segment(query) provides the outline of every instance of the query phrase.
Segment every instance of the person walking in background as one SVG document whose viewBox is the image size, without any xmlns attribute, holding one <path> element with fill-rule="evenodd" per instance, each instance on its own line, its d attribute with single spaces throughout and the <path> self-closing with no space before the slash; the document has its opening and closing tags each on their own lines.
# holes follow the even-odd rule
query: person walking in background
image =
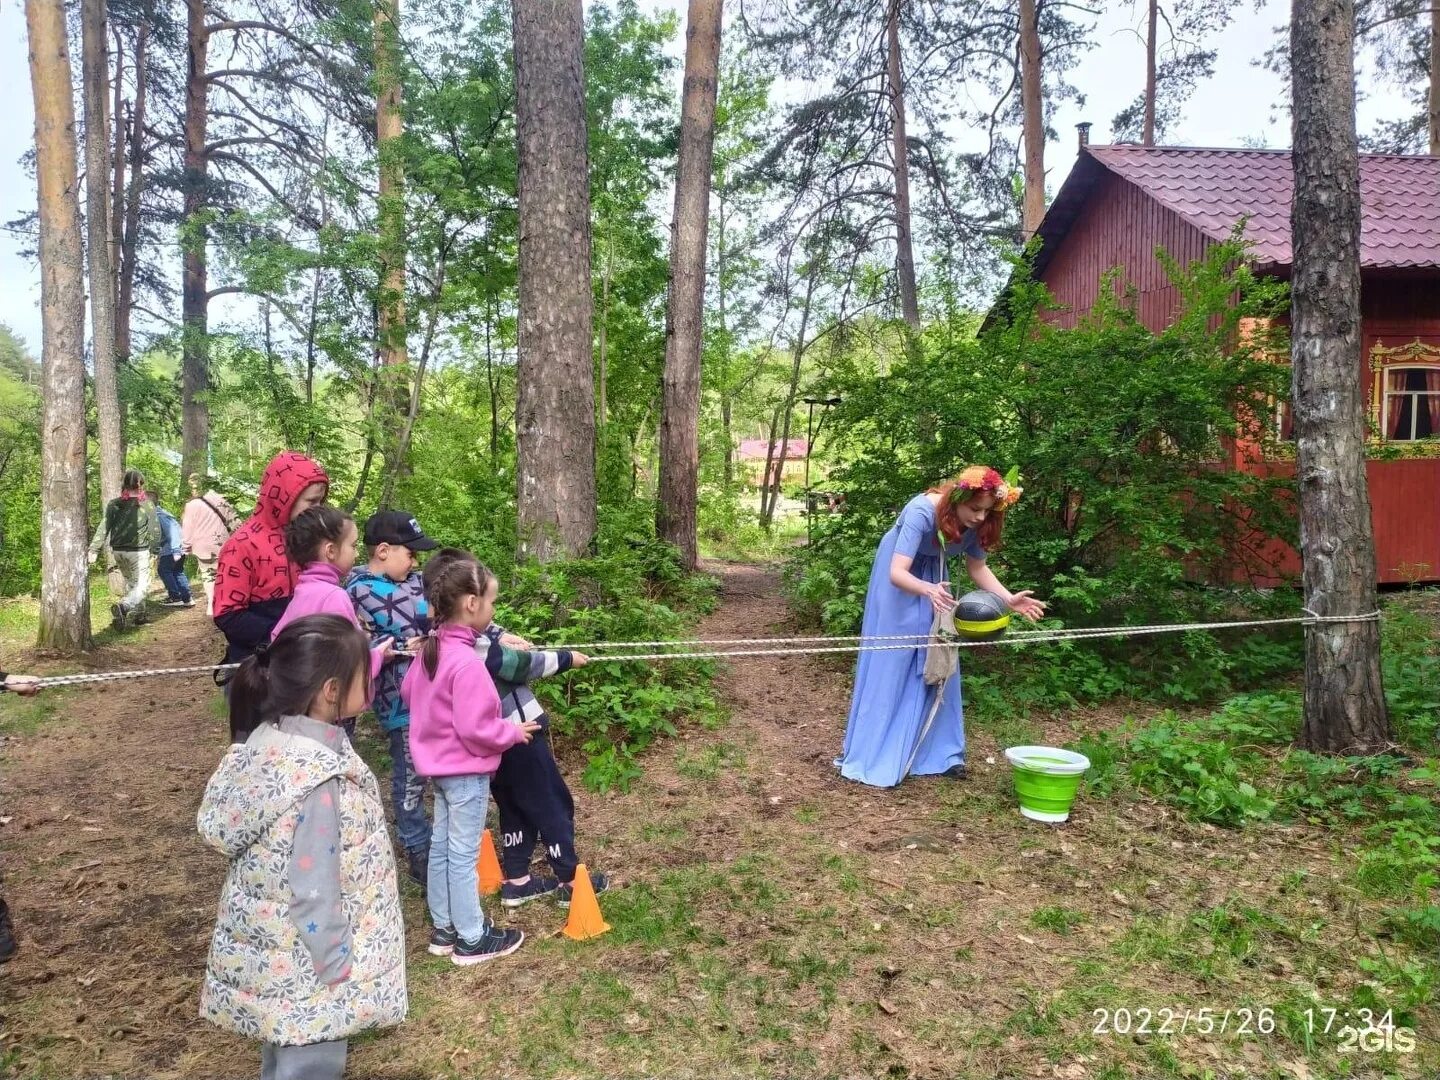
<svg viewBox="0 0 1440 1080">
<path fill-rule="evenodd" d="M 184 552 L 181 526 L 174 516 L 160 506 L 152 493 L 151 497 L 155 504 L 155 511 L 161 534 L 160 548 L 157 558 L 157 569 L 168 596 L 161 606 L 190 608 L 194 607 L 188 578 L 184 571 Z"/>
<path fill-rule="evenodd" d="M 182 510 L 181 527 L 184 553 L 195 556 L 199 577 L 205 594 L 207 614 L 213 615 L 213 600 L 217 566 L 220 550 L 239 522 L 237 512 L 213 487 L 203 484 L 199 476 L 193 473 L 188 480 L 191 497 Z"/>
<path fill-rule="evenodd" d="M 143 473 L 132 468 L 123 475 L 121 495 L 107 503 L 89 547 L 88 557 L 91 564 L 96 562 L 102 545 L 107 545 L 128 589 L 120 601 L 110 607 L 115 629 L 124 629 L 128 621 L 138 624 L 146 621 L 145 598 L 150 586 L 150 557 L 159 551 L 160 530 L 153 505 L 145 494 Z"/>
</svg>

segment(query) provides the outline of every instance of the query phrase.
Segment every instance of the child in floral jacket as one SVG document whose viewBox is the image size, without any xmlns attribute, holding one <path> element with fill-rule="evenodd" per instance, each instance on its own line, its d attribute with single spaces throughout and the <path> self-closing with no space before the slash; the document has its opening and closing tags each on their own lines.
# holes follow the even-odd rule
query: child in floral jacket
<svg viewBox="0 0 1440 1080">
<path fill-rule="evenodd" d="M 339 721 L 362 710 L 369 698 L 369 640 L 349 619 L 327 613 L 298 618 L 242 664 L 231 687 L 231 747 L 208 784 L 197 819 L 201 838 L 230 859 L 201 994 L 200 1016 L 222 1028 L 262 1042 L 262 1080 L 341 1080 L 350 1035 L 400 1023 L 407 1009 L 403 927 L 393 855 L 375 777 L 346 739 Z"/>
</svg>

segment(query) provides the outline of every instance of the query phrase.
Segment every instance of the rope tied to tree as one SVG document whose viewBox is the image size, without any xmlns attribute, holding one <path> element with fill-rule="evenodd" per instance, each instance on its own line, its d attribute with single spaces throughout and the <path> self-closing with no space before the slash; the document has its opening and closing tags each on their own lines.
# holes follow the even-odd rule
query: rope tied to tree
<svg viewBox="0 0 1440 1080">
<path fill-rule="evenodd" d="M 1305 615 L 1296 617 L 1192 623 L 1018 631 L 997 639 L 973 640 L 927 633 L 908 635 L 854 635 L 618 642 L 598 642 L 581 645 L 557 644 L 551 648 L 578 651 L 616 649 L 622 652 L 591 657 L 591 663 L 621 663 L 666 660 L 706 660 L 740 657 L 816 655 L 886 651 L 972 648 L 1014 646 L 1272 626 L 1381 621 L 1380 610 L 1358 615 L 1319 615 L 1304 608 Z M 43 677 L 38 681 L 41 689 L 152 677 L 203 674 L 214 675 L 239 668 L 239 664 L 199 665 Z M 681 649 L 677 651 L 627 652 L 623 649 Z M 743 648 L 720 648 L 716 646 L 747 646 Z"/>
</svg>

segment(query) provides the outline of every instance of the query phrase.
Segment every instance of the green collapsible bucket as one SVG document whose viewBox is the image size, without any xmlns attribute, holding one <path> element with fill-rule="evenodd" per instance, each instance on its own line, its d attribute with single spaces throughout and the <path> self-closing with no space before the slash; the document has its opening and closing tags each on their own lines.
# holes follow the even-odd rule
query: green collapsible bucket
<svg viewBox="0 0 1440 1080">
<path fill-rule="evenodd" d="M 1012 767 L 1022 815 L 1033 820 L 1055 823 L 1067 821 L 1083 775 L 1090 766 L 1089 760 L 1083 755 L 1062 749 L 1043 746 L 1019 746 L 1006 749 L 1004 753 Z"/>
</svg>

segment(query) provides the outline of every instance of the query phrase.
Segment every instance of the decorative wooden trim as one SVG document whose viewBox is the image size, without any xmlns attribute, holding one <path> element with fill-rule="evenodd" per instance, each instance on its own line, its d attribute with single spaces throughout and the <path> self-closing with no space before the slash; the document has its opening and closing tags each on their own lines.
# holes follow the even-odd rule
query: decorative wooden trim
<svg viewBox="0 0 1440 1080">
<path fill-rule="evenodd" d="M 1440 346 L 1423 343 L 1417 337 L 1413 342 L 1393 347 L 1384 347 L 1382 339 L 1377 339 L 1370 352 L 1369 369 L 1371 373 L 1370 434 L 1368 441 L 1372 448 L 1383 448 L 1386 452 L 1376 456 L 1406 458 L 1440 458 L 1440 437 L 1415 440 L 1389 440 L 1384 433 L 1383 419 L 1385 374 L 1387 368 L 1398 366 L 1440 366 Z"/>
</svg>

